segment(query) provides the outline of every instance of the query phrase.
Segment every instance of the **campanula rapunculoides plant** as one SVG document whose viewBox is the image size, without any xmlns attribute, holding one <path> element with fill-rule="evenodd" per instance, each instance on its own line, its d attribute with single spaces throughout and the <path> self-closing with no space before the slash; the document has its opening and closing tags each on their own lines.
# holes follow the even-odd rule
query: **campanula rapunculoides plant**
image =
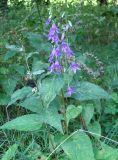
<svg viewBox="0 0 118 160">
<path fill-rule="evenodd" d="M 72 71 L 75 75 L 77 71 L 77 70 L 81 69 L 79 64 L 75 62 L 75 59 L 74 52 L 66 41 L 65 38 L 65 29 L 64 29 L 61 34 L 60 31 L 56 24 L 54 23 L 52 23 L 50 30 L 49 28 L 48 38 L 51 42 L 53 47 L 52 48 L 51 55 L 50 53 L 49 60 L 50 65 L 49 67 L 49 71 L 54 74 L 62 74 L 66 72 Z M 72 86 L 71 88 L 68 83 L 67 94 L 69 96 L 71 96 L 75 91 Z M 48 20 L 46 22 L 49 24 L 51 21 L 52 20 L 48 18 Z"/>
<path fill-rule="evenodd" d="M 39 53 L 42 54 L 41 50 L 37 50 L 36 55 L 29 53 L 26 54 L 26 59 L 33 57 L 33 65 L 31 60 L 28 68 L 32 70 L 31 71 L 26 79 L 33 80 L 37 90 L 31 85 L 30 86 L 26 85 L 20 88 L 15 90 L 11 97 L 10 101 L 6 108 L 8 120 L 12 118 L 10 117 L 8 111 L 9 113 L 8 107 L 12 105 L 17 105 L 14 107 L 22 107 L 31 112 L 25 112 L 26 115 L 21 116 L 9 121 L 2 126 L 1 125 L 1 129 L 13 129 L 21 131 L 38 131 L 37 135 L 39 140 L 33 139 L 36 143 L 40 145 L 41 150 L 41 154 L 45 154 L 47 160 L 52 156 L 52 159 L 60 159 L 60 156 L 65 156 L 62 158 L 64 160 L 69 158 L 71 160 L 79 159 L 86 160 L 97 160 L 102 158 L 94 159 L 94 153 L 91 142 L 95 138 L 94 135 L 91 139 L 90 131 L 88 135 L 82 132 L 82 130 L 87 131 L 87 130 L 95 132 L 101 134 L 101 129 L 99 121 L 99 113 L 96 117 L 96 110 L 98 113 L 101 108 L 98 108 L 100 103 L 100 99 L 108 97 L 108 94 L 102 89 L 98 86 L 94 84 L 88 82 L 80 81 L 80 77 L 81 73 L 77 71 L 79 71 L 82 65 L 82 61 L 78 61 L 79 55 L 77 59 L 76 57 L 74 48 L 70 45 L 68 35 L 69 35 L 68 29 L 71 27 L 71 23 L 64 25 L 65 21 L 60 24 L 49 17 L 45 24 L 46 27 L 50 27 L 47 36 L 47 40 L 45 44 L 45 37 L 41 36 L 41 42 L 36 43 L 38 45 L 38 49 L 42 46 L 45 49 L 46 46 L 51 43 L 50 55 L 48 57 L 48 62 L 50 63 L 45 63 L 45 59 L 39 57 Z M 39 33 L 35 33 L 33 39 L 33 44 L 35 44 L 35 37 L 40 37 Z M 98 104 L 96 107 L 94 107 L 95 103 L 92 103 L 94 99 Z M 86 77 L 82 76 L 81 80 L 86 79 Z M 31 32 L 31 40 L 33 34 Z M 46 55 L 48 52 L 46 49 Z M 36 159 L 42 155 L 39 155 Z M 85 67 L 84 62 L 83 67 Z M 38 150 L 39 153 L 39 147 Z"/>
</svg>

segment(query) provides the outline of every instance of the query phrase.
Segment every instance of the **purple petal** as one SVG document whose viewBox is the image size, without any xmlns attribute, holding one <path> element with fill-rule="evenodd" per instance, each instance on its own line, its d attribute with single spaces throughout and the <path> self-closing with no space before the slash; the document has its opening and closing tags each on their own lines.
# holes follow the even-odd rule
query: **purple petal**
<svg viewBox="0 0 118 160">
<path fill-rule="evenodd" d="M 61 67 L 58 61 L 56 61 L 56 62 L 52 64 L 49 68 L 49 71 L 52 72 L 60 72 L 61 71 Z"/>
<path fill-rule="evenodd" d="M 75 74 L 76 72 L 80 67 L 79 64 L 78 64 L 74 62 L 73 62 L 70 67 L 71 67 L 72 70 Z"/>
<path fill-rule="evenodd" d="M 51 20 L 50 16 L 46 21 L 45 24 L 47 26 L 50 24 Z"/>
<path fill-rule="evenodd" d="M 70 96 L 75 92 L 74 88 L 72 87 L 68 87 L 67 90 L 67 95 Z"/>
<path fill-rule="evenodd" d="M 65 56 L 69 56 L 69 57 L 73 55 L 74 53 L 73 52 L 67 43 L 63 41 L 61 45 L 62 51 L 67 55 Z"/>
</svg>

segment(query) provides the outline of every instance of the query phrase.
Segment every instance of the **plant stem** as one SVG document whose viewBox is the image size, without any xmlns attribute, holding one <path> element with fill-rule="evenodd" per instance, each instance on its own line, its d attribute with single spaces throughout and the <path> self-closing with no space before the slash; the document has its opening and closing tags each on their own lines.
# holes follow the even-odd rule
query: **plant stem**
<svg viewBox="0 0 118 160">
<path fill-rule="evenodd" d="M 83 130 L 88 131 L 85 121 L 82 115 L 80 113 L 80 120 Z M 91 134 L 87 132 L 88 136 L 91 138 L 92 138 Z"/>
<path fill-rule="evenodd" d="M 51 137 L 50 130 L 48 130 L 49 140 L 52 146 L 53 150 L 55 150 L 55 148 L 53 141 Z M 55 159 L 55 160 L 59 160 L 58 159 L 56 152 L 56 150 L 54 155 Z"/>
<path fill-rule="evenodd" d="M 63 107 L 63 111 L 62 114 L 63 112 L 64 122 L 64 129 L 66 130 L 64 130 L 67 135 L 68 133 L 68 127 L 66 113 L 66 106 L 64 96 L 63 90 L 61 90 L 62 94 Z"/>
</svg>

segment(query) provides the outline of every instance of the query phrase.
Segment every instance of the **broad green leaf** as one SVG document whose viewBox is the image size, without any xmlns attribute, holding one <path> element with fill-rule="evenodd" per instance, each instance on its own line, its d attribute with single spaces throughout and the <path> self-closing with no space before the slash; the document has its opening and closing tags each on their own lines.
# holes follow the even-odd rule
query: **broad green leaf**
<svg viewBox="0 0 118 160">
<path fill-rule="evenodd" d="M 63 144 L 62 147 L 64 151 L 68 156 L 69 160 L 95 160 L 94 156 L 91 142 L 88 136 L 84 133 L 82 133 L 80 132 L 75 134 Z"/>
<path fill-rule="evenodd" d="M 90 123 L 87 127 L 87 129 L 91 132 L 101 135 L 101 127 L 99 122 L 95 121 L 94 123 Z M 96 136 L 96 138 L 101 138 L 98 136 Z M 93 134 L 93 136 L 94 136 L 94 135 Z"/>
<path fill-rule="evenodd" d="M 10 96 L 7 95 L 3 93 L 0 93 L 0 105 L 7 105 L 10 99 Z"/>
<path fill-rule="evenodd" d="M 32 96 L 27 98 L 19 105 L 27 109 L 33 111 L 31 112 L 41 113 L 43 108 L 43 106 L 40 98 L 38 97 Z"/>
<path fill-rule="evenodd" d="M 64 84 L 63 78 L 60 76 L 54 76 L 46 78 L 41 82 L 43 83 L 39 83 L 39 90 L 41 95 L 42 101 L 43 99 L 44 106 L 48 107 L 49 105 L 59 93 L 62 88 L 63 88 Z"/>
<path fill-rule="evenodd" d="M 4 61 L 6 61 L 15 56 L 17 53 L 16 51 L 9 50 L 9 52 L 8 50 L 4 56 Z"/>
<path fill-rule="evenodd" d="M 34 58 L 32 66 L 32 74 L 35 75 L 39 75 L 45 72 L 45 69 L 47 69 L 48 65 L 47 63 L 44 63 L 40 61 L 35 58 Z"/>
<path fill-rule="evenodd" d="M 19 145 L 15 144 L 9 147 L 9 148 L 5 153 L 2 158 L 2 160 L 10 160 L 15 156 L 18 146 Z"/>
<path fill-rule="evenodd" d="M 19 74 L 23 76 L 25 72 L 25 67 L 22 65 L 20 65 L 15 63 L 11 65 L 10 66 L 10 70 L 14 70 L 15 71 Z"/>
<path fill-rule="evenodd" d="M 18 100 L 22 100 L 22 99 L 27 97 L 28 96 L 32 94 L 32 88 L 30 87 L 23 87 L 23 88 L 16 91 L 12 94 L 11 99 L 11 100 L 8 105 L 10 105 L 14 103 Z"/>
<path fill-rule="evenodd" d="M 11 159 L 15 156 L 18 146 L 19 145 L 15 144 L 9 147 L 9 148 L 5 153 L 2 158 L 2 160 L 13 160 Z"/>
<path fill-rule="evenodd" d="M 78 100 L 82 101 L 87 100 L 106 99 L 110 98 L 109 94 L 103 89 L 100 87 L 94 84 L 87 82 L 79 82 L 81 83 L 77 83 L 79 84 L 72 86 L 75 87 L 76 91 L 76 93 L 72 95 L 72 97 Z"/>
<path fill-rule="evenodd" d="M 68 106 L 67 107 L 66 115 L 67 119 L 67 123 L 69 123 L 70 120 L 76 118 L 82 111 L 82 106 L 79 106 L 75 107 L 74 105 L 70 105 Z"/>
<path fill-rule="evenodd" d="M 96 149 L 95 154 L 95 156 L 96 160 L 118 160 L 118 149 L 115 149 L 105 144 L 102 144 L 102 149 L 100 150 Z"/>
<path fill-rule="evenodd" d="M 51 51 L 51 45 L 48 41 L 47 43 L 45 38 L 43 37 L 45 36 L 40 35 L 42 34 L 34 33 L 31 32 L 27 34 L 29 36 L 27 36 L 32 47 L 34 48 L 38 51 L 44 51 L 48 52 Z"/>
<path fill-rule="evenodd" d="M 74 75 L 72 71 L 68 70 L 70 71 L 68 73 L 64 73 L 64 80 L 65 84 L 70 84 L 72 80 Z"/>
<path fill-rule="evenodd" d="M 17 78 L 12 79 L 14 78 L 8 78 L 5 77 L 1 78 L 0 84 L 1 84 L 4 91 L 5 92 L 9 95 L 13 94 L 13 92 L 16 86 L 17 82 Z"/>
<path fill-rule="evenodd" d="M 10 121 L 5 123 L 4 125 L 0 127 L 0 129 L 9 129 L 7 130 L 13 129 L 21 131 L 34 131 L 40 129 L 42 125 L 42 121 L 41 123 L 39 115 L 35 114 L 27 114 L 29 115 L 25 115 L 14 119 Z"/>
<path fill-rule="evenodd" d="M 39 113 L 41 114 L 31 114 L 22 116 L 12 120 L 6 123 L 2 126 L 1 125 L 0 129 L 10 129 L 8 130 L 13 129 L 23 131 L 32 131 L 37 130 L 41 128 L 43 122 L 44 123 L 49 124 L 51 126 L 55 128 L 62 133 L 63 133 L 62 127 L 61 124 L 61 117 L 58 113 L 57 109 L 50 106 L 49 108 L 46 108 Z"/>
<path fill-rule="evenodd" d="M 43 109 L 45 110 L 41 112 L 39 116 L 40 116 L 40 120 L 45 123 L 50 125 L 51 126 L 55 128 L 62 133 L 63 133 L 61 122 L 62 117 L 58 114 L 58 110 L 57 109 L 55 105 L 55 107 L 53 106 L 48 106 L 50 107 Z"/>
<path fill-rule="evenodd" d="M 94 114 L 94 108 L 93 104 L 88 104 L 83 107 L 83 110 L 82 114 L 86 124 L 87 126 L 90 122 L 90 121 L 92 118 Z"/>
</svg>

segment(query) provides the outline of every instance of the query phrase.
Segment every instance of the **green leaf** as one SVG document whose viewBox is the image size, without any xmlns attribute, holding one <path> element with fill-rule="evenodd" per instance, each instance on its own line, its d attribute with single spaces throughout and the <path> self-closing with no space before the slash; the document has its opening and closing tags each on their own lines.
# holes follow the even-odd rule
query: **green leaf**
<svg viewBox="0 0 118 160">
<path fill-rule="evenodd" d="M 87 126 L 90 122 L 90 121 L 92 118 L 94 114 L 94 108 L 93 104 L 88 104 L 83 107 L 83 110 L 82 114 L 86 124 Z"/>
<path fill-rule="evenodd" d="M 58 111 L 55 105 L 55 109 L 53 106 L 50 106 L 47 110 L 46 108 L 45 117 L 45 123 L 46 123 L 54 127 L 59 131 L 62 133 L 63 133 L 63 131 L 61 121 L 62 118 L 61 115 L 59 115 Z M 41 114 L 42 116 L 43 119 L 43 114 Z"/>
<path fill-rule="evenodd" d="M 40 61 L 35 58 L 34 58 L 32 66 L 32 74 L 35 75 L 39 75 L 45 72 L 45 68 L 46 70 L 48 68 L 48 64 L 46 63 L 44 63 Z"/>
<path fill-rule="evenodd" d="M 11 95 L 13 92 L 16 86 L 17 82 L 17 77 L 16 79 L 3 77 L 0 82 L 0 84 L 1 84 L 4 91 L 9 95 Z"/>
<path fill-rule="evenodd" d="M 14 70 L 19 74 L 23 76 L 25 72 L 25 67 L 21 65 L 15 63 L 9 66 L 12 67 L 9 69 Z"/>
<path fill-rule="evenodd" d="M 59 93 L 62 88 L 63 88 L 64 84 L 63 78 L 60 76 L 51 76 L 53 77 L 45 78 L 40 85 L 40 82 L 39 85 L 39 90 L 41 95 L 42 101 L 43 99 L 44 106 L 48 107 L 49 105 L 55 98 Z"/>
<path fill-rule="evenodd" d="M 10 121 L 5 123 L 4 125 L 0 127 L 0 129 L 6 129 L 10 130 L 13 129 L 21 131 L 34 131 L 40 129 L 42 125 L 42 122 L 40 122 L 40 118 L 39 115 L 35 114 L 28 114 L 30 115 L 25 115 L 14 119 Z"/>
<path fill-rule="evenodd" d="M 77 83 L 79 84 L 72 86 L 75 87 L 76 91 L 76 93 L 72 95 L 72 97 L 78 100 L 82 101 L 87 100 L 106 99 L 110 98 L 109 94 L 103 89 L 100 87 L 94 84 L 87 82 L 79 82 L 81 83 Z"/>
<path fill-rule="evenodd" d="M 88 125 L 87 128 L 90 132 L 91 132 L 101 135 L 101 127 L 99 122 L 95 121 L 95 122 Z M 96 136 L 96 138 L 101 138 L 97 136 Z"/>
<path fill-rule="evenodd" d="M 47 43 L 45 38 L 43 37 L 45 36 L 40 35 L 42 34 L 34 33 L 31 32 L 27 34 L 28 36 L 29 41 L 32 47 L 36 49 L 38 51 L 44 51 L 48 52 L 51 51 L 51 45 L 48 41 Z"/>
<path fill-rule="evenodd" d="M 27 97 L 28 96 L 32 94 L 32 88 L 30 87 L 23 87 L 23 88 L 16 91 L 12 94 L 11 99 L 11 100 L 8 105 L 10 105 L 14 103 L 18 100 L 22 100 L 22 99 Z"/>
<path fill-rule="evenodd" d="M 92 146 L 91 142 L 88 136 L 84 133 L 82 133 L 80 132 L 75 134 L 63 144 L 62 147 L 64 151 L 68 156 L 69 159 L 72 160 L 95 160 L 94 157 Z"/>
<path fill-rule="evenodd" d="M 33 33 L 31 32 L 27 34 L 27 38 L 28 38 L 31 45 L 33 47 L 38 50 L 40 50 L 40 44 L 42 40 L 42 36 L 40 34 L 36 33 Z"/>
<path fill-rule="evenodd" d="M 105 144 L 102 144 L 102 149 L 100 150 L 96 149 L 95 154 L 95 156 L 96 160 L 118 160 L 118 149 L 115 149 Z"/>
<path fill-rule="evenodd" d="M 0 93 L 0 105 L 7 105 L 10 99 L 10 96 L 7 95 L 3 93 Z"/>
<path fill-rule="evenodd" d="M 10 129 L 8 130 L 13 129 L 23 131 L 32 131 L 37 130 L 41 128 L 43 122 L 44 123 L 49 124 L 51 126 L 55 128 L 60 132 L 63 133 L 61 122 L 61 117 L 58 113 L 58 109 L 57 111 L 56 106 L 55 108 L 50 106 L 49 108 L 46 108 L 39 113 L 41 114 L 31 114 L 22 116 L 12 120 L 13 121 L 10 121 L 6 123 L 2 126 L 1 125 L 0 129 Z"/>
<path fill-rule="evenodd" d="M 66 116 L 67 118 L 67 122 L 68 124 L 70 120 L 76 118 L 82 111 L 82 106 L 75 107 L 74 105 L 71 105 L 67 106 Z"/>
<path fill-rule="evenodd" d="M 18 146 L 19 145 L 15 144 L 9 147 L 9 148 L 4 155 L 3 154 L 2 160 L 10 160 L 15 156 Z"/>
<path fill-rule="evenodd" d="M 40 70 L 44 70 L 48 68 L 49 64 L 45 63 L 44 63 L 41 61 L 37 60 L 37 58 L 33 58 L 32 68 L 32 72 L 34 72 Z"/>
<path fill-rule="evenodd" d="M 17 53 L 18 52 L 14 51 L 9 50 L 9 52 L 8 50 L 4 56 L 4 61 L 6 61 L 15 56 Z"/>
<path fill-rule="evenodd" d="M 42 112 L 43 106 L 40 98 L 39 97 L 35 97 L 34 96 L 27 98 L 23 101 L 25 102 L 23 102 L 19 105 L 27 109 L 33 111 L 31 112 L 41 113 Z"/>
</svg>

